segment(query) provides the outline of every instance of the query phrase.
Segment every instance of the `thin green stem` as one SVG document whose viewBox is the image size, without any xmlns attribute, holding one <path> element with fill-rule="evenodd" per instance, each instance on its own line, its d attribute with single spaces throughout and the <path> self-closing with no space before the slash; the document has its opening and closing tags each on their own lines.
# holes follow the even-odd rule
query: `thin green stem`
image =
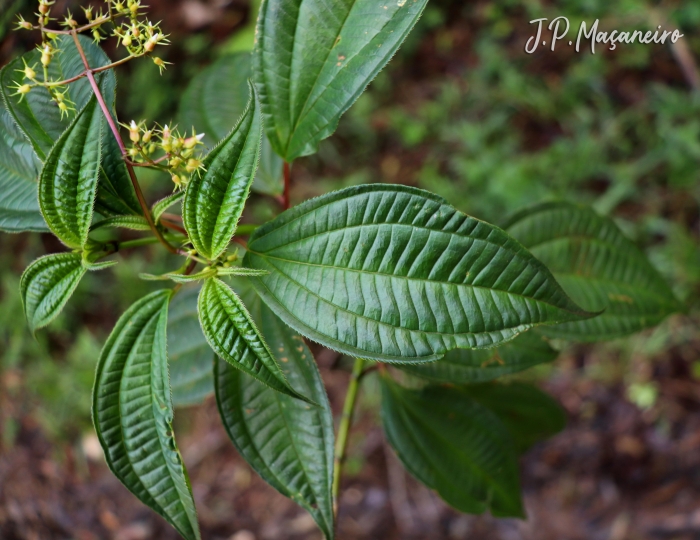
<svg viewBox="0 0 700 540">
<path fill-rule="evenodd" d="M 337 518 L 338 510 L 338 501 L 342 466 L 344 461 L 346 452 L 349 432 L 352 422 L 353 415 L 359 387 L 359 383 L 362 376 L 365 361 L 361 358 L 357 358 L 354 363 L 352 372 L 346 395 L 338 430 L 335 447 L 334 458 L 334 469 L 332 489 L 333 506 L 334 514 Z"/>
</svg>

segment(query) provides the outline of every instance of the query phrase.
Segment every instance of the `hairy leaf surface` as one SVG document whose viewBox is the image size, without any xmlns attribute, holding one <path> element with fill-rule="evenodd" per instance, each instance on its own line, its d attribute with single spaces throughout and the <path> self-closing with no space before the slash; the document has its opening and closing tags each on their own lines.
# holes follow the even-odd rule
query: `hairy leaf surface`
<svg viewBox="0 0 700 540">
<path fill-rule="evenodd" d="M 214 355 L 203 334 L 199 322 L 197 312 L 197 297 L 199 293 L 199 287 L 187 287 L 180 291 L 173 299 L 171 303 L 168 324 L 168 354 L 173 402 L 176 407 L 194 405 L 200 403 L 208 396 L 214 392 L 213 375 L 213 367 Z"/>
<path fill-rule="evenodd" d="M 509 340 L 532 326 L 575 320 L 589 315 L 568 298 L 546 267 L 502 230 L 457 211 L 442 199 L 424 191 L 397 185 L 365 185 L 342 190 L 303 203 L 254 231 L 243 263 L 248 267 L 269 270 L 270 275 L 251 279 L 257 291 L 278 316 L 303 335 L 346 354 L 375 360 L 403 362 L 436 360 L 451 349 L 490 347 Z"/>
<path fill-rule="evenodd" d="M 49 324 L 61 312 L 87 270 L 83 267 L 81 253 L 58 253 L 44 256 L 33 262 L 23 273 L 20 284 L 21 295 L 28 323 L 32 332 Z"/>
<path fill-rule="evenodd" d="M 92 219 L 101 159 L 102 116 L 95 97 L 92 97 L 50 151 L 40 175 L 39 184 L 39 201 L 42 214 L 53 233 L 70 248 L 83 247 L 87 239 Z"/>
<path fill-rule="evenodd" d="M 432 385 L 419 391 L 403 388 L 385 377 L 382 382 L 382 419 L 387 438 L 408 471 L 430 488 L 435 489 L 446 502 L 464 512 L 478 514 L 488 510 L 496 517 L 523 517 L 523 510 L 520 496 L 519 473 L 511 436 L 497 415 L 470 398 L 459 389 Z"/>
<path fill-rule="evenodd" d="M 296 397 L 301 397 L 299 393 L 290 386 L 268 346 L 239 297 L 224 283 L 215 277 L 207 280 L 202 287 L 198 301 L 198 309 L 201 326 L 204 334 L 215 353 L 232 365 L 277 391 Z"/>
<path fill-rule="evenodd" d="M 291 385 L 320 405 L 314 406 L 276 391 L 218 358 L 215 367 L 217 401 L 224 426 L 242 456 L 267 482 L 310 512 L 328 539 L 333 538 L 334 528 L 331 489 L 333 473 L 333 419 L 325 389 L 312 355 L 302 339 L 287 326 L 253 293 L 244 296 L 252 316 Z"/>
<path fill-rule="evenodd" d="M 250 100 L 246 111 L 230 134 L 217 145 L 203 160 L 205 171 L 193 175 L 187 187 L 183 205 L 183 220 L 191 241 L 201 255 L 211 260 L 215 259 L 225 251 L 235 231 L 246 201 L 248 197 L 258 163 L 262 131 L 259 111 L 254 89 L 250 84 Z"/>
<path fill-rule="evenodd" d="M 48 228 L 39 209 L 37 194 L 37 182 L 40 164 L 31 147 L 20 133 L 16 129 L 8 112 L 0 100 L 0 194 L 0 231 L 9 232 L 20 232 L 24 231 L 45 232 Z"/>
<path fill-rule="evenodd" d="M 541 330 L 550 336 L 580 341 L 596 341 L 624 336 L 657 324 L 668 315 L 683 309 L 668 285 L 638 248 L 626 238 L 612 220 L 598 215 L 591 208 L 564 202 L 543 204 L 522 212 L 512 219 L 507 229 L 550 269 L 566 292 L 579 304 L 589 310 L 604 310 L 602 314 L 593 319 L 568 322 Z"/>
<path fill-rule="evenodd" d="M 554 361 L 558 354 L 548 343 L 545 338 L 533 332 L 527 332 L 520 335 L 513 340 L 493 349 L 457 349 L 450 351 L 439 361 L 422 364 L 406 364 L 400 365 L 401 369 L 414 375 L 438 382 L 461 384 L 485 382 L 510 374 L 519 372 L 539 364 Z"/>
<path fill-rule="evenodd" d="M 472 385 L 461 388 L 465 394 L 497 414 L 510 433 L 519 452 L 524 452 L 537 442 L 552 436 L 563 430 L 566 425 L 567 419 L 566 413 L 562 408 L 552 397 L 531 385 L 513 382 L 506 384 L 493 383 L 489 384 Z"/>
<path fill-rule="evenodd" d="M 195 509 L 188 477 L 174 439 L 172 427 L 173 413 L 170 390 L 166 349 L 166 331 L 171 291 L 160 290 L 150 294 L 133 304 L 122 316 L 105 344 L 99 360 L 93 399 L 93 414 L 95 426 L 110 469 L 133 494 L 172 524 L 185 539 L 200 539 Z"/>
<path fill-rule="evenodd" d="M 211 147 L 230 133 L 231 129 L 238 121 L 245 110 L 249 99 L 249 88 L 248 81 L 252 76 L 251 53 L 236 53 L 221 58 L 196 75 L 186 90 L 180 103 L 180 125 L 186 130 L 192 126 L 196 128 L 197 132 L 205 134 L 204 143 Z M 283 161 L 273 150 L 267 138 L 263 137 L 261 149 L 260 162 L 252 187 L 255 192 L 278 196 L 283 190 L 283 182 L 282 175 Z"/>
<path fill-rule="evenodd" d="M 266 131 L 274 149 L 288 162 L 316 151 L 319 142 L 334 133 L 341 116 L 354 102 L 395 53 L 422 13 L 428 0 L 381 2 L 374 0 L 265 0 L 260 9 L 254 55 L 254 76 L 260 95 Z"/>
<path fill-rule="evenodd" d="M 23 60 L 30 66 L 40 66 L 40 51 L 33 50 L 11 62 L 0 71 L 0 94 L 15 122 L 31 143 L 39 159 L 44 161 L 52 147 L 71 122 L 70 116 L 62 119 L 59 109 L 51 99 L 49 92 L 42 88 L 35 88 L 20 101 L 20 97 L 13 94 L 11 88 L 17 84 L 23 84 Z M 49 67 L 49 75 L 54 79 L 63 80 L 76 76 L 84 71 L 84 66 L 71 36 L 62 35 L 57 38 L 55 47 L 61 51 L 55 55 Z M 93 95 L 88 81 L 85 77 L 69 85 L 69 96 L 78 111 L 83 109 Z M 91 67 L 99 67 L 111 62 L 102 49 L 85 36 L 78 36 Z M 116 88 L 116 79 L 112 70 L 95 75 L 106 103 L 114 103 Z"/>
</svg>

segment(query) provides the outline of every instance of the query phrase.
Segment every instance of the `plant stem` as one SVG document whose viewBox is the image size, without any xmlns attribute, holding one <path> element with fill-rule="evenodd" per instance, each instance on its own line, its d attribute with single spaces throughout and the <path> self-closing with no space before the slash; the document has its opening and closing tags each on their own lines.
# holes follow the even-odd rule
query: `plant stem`
<svg viewBox="0 0 700 540">
<path fill-rule="evenodd" d="M 334 515 L 337 517 L 338 511 L 338 501 L 342 466 L 345 458 L 349 432 L 351 424 L 358 392 L 360 379 L 364 368 L 365 361 L 360 358 L 356 358 L 354 364 L 344 403 L 336 440 L 334 456 L 334 469 L 332 489 L 332 494 Z"/>
<path fill-rule="evenodd" d="M 74 29 L 71 34 L 85 67 L 87 77 L 102 111 L 118 144 L 138 200 L 149 226 L 157 239 L 173 254 L 179 254 L 178 250 L 167 241 L 157 227 L 154 221 L 149 208 L 137 179 L 133 168 L 128 162 L 126 149 L 115 122 L 97 84 L 83 49 L 78 38 L 77 32 Z"/>
<path fill-rule="evenodd" d="M 288 162 L 284 162 L 283 172 L 284 180 L 284 189 L 282 199 L 282 203 L 284 210 L 290 209 L 290 197 L 291 175 L 291 167 Z"/>
</svg>

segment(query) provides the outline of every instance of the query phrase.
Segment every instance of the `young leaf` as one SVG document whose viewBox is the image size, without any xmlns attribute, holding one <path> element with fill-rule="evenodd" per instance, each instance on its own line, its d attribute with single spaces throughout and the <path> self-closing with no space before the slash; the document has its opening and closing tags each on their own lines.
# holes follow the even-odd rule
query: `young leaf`
<svg viewBox="0 0 700 540">
<path fill-rule="evenodd" d="M 187 187 L 183 205 L 183 220 L 195 249 L 203 256 L 211 260 L 215 259 L 225 250 L 234 234 L 253 181 L 259 157 L 261 137 L 261 122 L 254 88 L 250 84 L 250 99 L 247 109 L 234 129 L 204 159 L 205 172 L 193 175 Z"/>
<path fill-rule="evenodd" d="M 213 375 L 213 368 L 214 355 L 202 332 L 197 314 L 197 297 L 199 293 L 199 287 L 188 287 L 182 289 L 173 299 L 171 303 L 168 324 L 168 354 L 173 402 L 176 407 L 194 405 L 200 403 L 208 396 L 214 392 Z"/>
<path fill-rule="evenodd" d="M 493 383 L 467 386 L 460 389 L 468 396 L 496 414 L 509 431 L 516 445 L 518 452 L 523 453 L 538 441 L 551 437 L 565 428 L 567 420 L 566 413 L 562 408 L 552 397 L 531 385 L 520 383 L 498 384 Z"/>
<path fill-rule="evenodd" d="M 598 215 L 591 208 L 564 202 L 540 204 L 515 216 L 507 227 L 509 233 L 521 242 L 550 269 L 566 292 L 579 304 L 589 310 L 605 310 L 595 319 L 568 322 L 542 330 L 546 335 L 579 341 L 596 341 L 624 336 L 657 324 L 668 315 L 683 309 L 667 284 L 638 248 L 626 238 L 612 220 Z"/>
<path fill-rule="evenodd" d="M 39 184 L 39 201 L 42 213 L 52 232 L 70 248 L 81 248 L 87 240 L 92 218 L 101 158 L 101 137 L 102 115 L 95 97 L 92 97 L 50 151 L 40 175 Z"/>
<path fill-rule="evenodd" d="M 216 354 L 234 366 L 275 390 L 306 401 L 308 400 L 291 387 L 240 298 L 225 284 L 217 278 L 207 279 L 202 288 L 198 301 L 198 309 L 201 326 L 205 337 Z"/>
<path fill-rule="evenodd" d="M 44 161 L 53 145 L 70 124 L 70 117 L 61 118 L 60 110 L 56 106 L 47 90 L 43 88 L 35 88 L 21 100 L 10 89 L 18 84 L 23 84 L 23 69 L 25 61 L 29 65 L 40 65 L 40 52 L 35 49 L 12 61 L 0 71 L 0 94 L 17 126 L 25 135 L 30 142 L 40 160 Z M 54 46 L 60 51 L 55 55 L 49 67 L 49 76 L 55 80 L 63 80 L 76 76 L 85 71 L 83 63 L 71 36 L 59 35 Z M 69 97 L 79 111 L 83 109 L 94 94 L 87 79 L 83 77 L 69 86 Z M 91 67 L 99 67 L 110 63 L 109 59 L 101 48 L 84 35 L 78 37 Z M 95 75 L 106 103 L 114 103 L 116 89 L 116 79 L 112 70 Z"/>
<path fill-rule="evenodd" d="M 37 181 L 40 165 L 31 147 L 16 129 L 8 112 L 0 99 L 0 192 L 2 196 L 0 200 L 0 231 L 9 232 L 20 232 L 27 231 L 42 232 L 49 231 L 40 211 L 37 198 Z"/>
<path fill-rule="evenodd" d="M 524 517 L 520 494 L 518 465 L 512 439 L 496 414 L 466 396 L 461 390 L 449 387 L 431 386 L 418 391 L 403 388 L 386 377 L 382 379 L 382 420 L 388 440 L 407 470 L 427 486 L 436 490 L 447 503 L 466 513 L 479 514 L 489 509 L 496 517 Z"/>
<path fill-rule="evenodd" d="M 123 228 L 140 231 L 146 231 L 150 230 L 150 226 L 144 217 L 133 215 L 115 215 L 115 216 L 103 219 L 93 224 L 90 228 L 91 231 L 106 227 Z"/>
<path fill-rule="evenodd" d="M 493 349 L 457 349 L 450 351 L 439 361 L 422 364 L 405 364 L 398 366 L 403 370 L 417 376 L 438 382 L 457 384 L 466 384 L 490 381 L 506 375 L 519 372 L 539 364 L 554 361 L 558 354 L 542 336 L 530 331 L 520 335 L 513 340 Z"/>
<path fill-rule="evenodd" d="M 215 386 L 220 414 L 228 434 L 243 457 L 273 487 L 305 508 L 313 517 L 329 540 L 333 538 L 334 528 L 331 489 L 333 473 L 333 455 L 334 439 L 332 414 L 322 381 L 312 355 L 302 339 L 283 323 L 253 294 L 245 297 L 253 317 L 290 383 L 320 405 L 314 406 L 275 391 L 224 361 L 217 359 L 215 370 Z"/>
<path fill-rule="evenodd" d="M 267 0 L 262 4 L 259 17 L 254 55 L 254 78 L 259 91 L 266 132 L 273 147 L 287 162 L 316 152 L 318 143 L 334 132 L 341 116 L 354 102 L 395 53 L 422 13 L 428 0 L 381 2 L 374 0 Z"/>
<path fill-rule="evenodd" d="M 252 76 L 251 53 L 238 53 L 222 57 L 196 75 L 184 93 L 179 109 L 180 125 L 186 128 L 195 127 L 198 133 L 205 133 L 204 143 L 211 147 L 227 135 L 245 110 L 249 99 L 249 90 L 248 81 Z M 283 161 L 272 149 L 267 137 L 263 137 L 260 155 L 260 163 L 251 189 L 257 192 L 270 195 L 280 195 L 283 190 Z"/>
<path fill-rule="evenodd" d="M 184 196 L 184 191 L 178 191 L 158 201 L 153 205 L 152 212 L 153 218 L 155 222 L 158 222 L 164 213 L 172 206 L 181 200 Z"/>
<path fill-rule="evenodd" d="M 58 253 L 44 256 L 33 262 L 23 273 L 20 284 L 21 295 L 27 320 L 32 333 L 50 323 L 62 310 L 87 270 L 82 264 L 82 256 L 78 253 Z"/>
<path fill-rule="evenodd" d="M 172 423 L 173 417 L 166 351 L 166 330 L 171 292 L 162 290 L 150 294 L 133 304 L 120 319 L 104 346 L 98 363 L 93 402 L 93 414 L 95 427 L 110 469 L 133 494 L 172 524 L 186 540 L 200 539 L 194 503 L 187 474 L 173 436 Z"/>
<path fill-rule="evenodd" d="M 589 316 L 567 297 L 545 266 L 502 230 L 457 211 L 440 198 L 422 190 L 394 185 L 365 185 L 342 190 L 303 203 L 256 230 L 249 240 L 244 266 L 271 271 L 268 276 L 250 278 L 257 291 L 277 315 L 301 334 L 346 354 L 375 360 L 402 362 L 435 360 L 451 349 L 493 347 L 534 326 L 580 319 Z"/>
</svg>

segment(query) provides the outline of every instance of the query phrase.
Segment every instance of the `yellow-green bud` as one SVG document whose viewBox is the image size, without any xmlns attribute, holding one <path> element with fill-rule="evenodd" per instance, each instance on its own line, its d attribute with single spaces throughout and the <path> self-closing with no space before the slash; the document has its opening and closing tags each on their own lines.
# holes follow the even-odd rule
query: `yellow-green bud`
<svg viewBox="0 0 700 540">
<path fill-rule="evenodd" d="M 44 2 L 41 2 L 39 6 L 39 12 L 43 15 L 45 15 L 49 13 L 51 8 L 50 9 L 50 5 Z"/>
<path fill-rule="evenodd" d="M 152 135 L 152 131 L 150 130 L 146 130 L 143 135 L 142 137 L 142 141 L 145 143 L 149 143 L 151 139 Z"/>
<path fill-rule="evenodd" d="M 33 69 L 29 66 L 25 66 L 24 70 L 23 72 L 25 77 L 31 80 L 35 79 L 36 75 L 36 73 L 34 69 Z"/>
<path fill-rule="evenodd" d="M 193 148 L 203 139 L 204 135 L 205 134 L 198 134 L 200 135 L 195 135 L 185 140 L 184 144 L 184 148 L 188 149 L 192 149 Z"/>
<path fill-rule="evenodd" d="M 20 95 L 25 95 L 31 91 L 31 86 L 27 84 L 25 84 L 18 87 L 17 88 L 17 93 L 22 94 Z"/>
<path fill-rule="evenodd" d="M 175 168 L 179 167 L 182 163 L 182 159 L 178 157 L 174 157 L 170 159 L 168 163 L 171 168 Z"/>
<path fill-rule="evenodd" d="M 136 148 L 130 148 L 128 151 L 129 156 L 133 158 L 137 157 L 139 154 L 139 150 Z"/>
<path fill-rule="evenodd" d="M 17 24 L 19 24 L 19 28 L 20 27 L 27 30 L 31 30 L 33 27 L 31 23 L 27 21 L 21 21 Z"/>
<path fill-rule="evenodd" d="M 68 111 L 68 107 L 64 101 L 59 101 L 58 103 L 58 107 L 62 112 L 66 112 Z"/>
<path fill-rule="evenodd" d="M 195 171 L 200 167 L 201 163 L 199 160 L 193 158 L 188 160 L 186 167 L 187 172 L 191 173 Z"/>
<path fill-rule="evenodd" d="M 122 44 L 126 47 L 127 47 L 131 46 L 132 42 L 132 40 L 131 36 L 127 31 L 127 33 L 122 39 Z"/>
<path fill-rule="evenodd" d="M 134 143 L 138 143 L 140 139 L 140 131 L 138 125 L 132 119 L 129 129 L 130 140 Z"/>
</svg>

